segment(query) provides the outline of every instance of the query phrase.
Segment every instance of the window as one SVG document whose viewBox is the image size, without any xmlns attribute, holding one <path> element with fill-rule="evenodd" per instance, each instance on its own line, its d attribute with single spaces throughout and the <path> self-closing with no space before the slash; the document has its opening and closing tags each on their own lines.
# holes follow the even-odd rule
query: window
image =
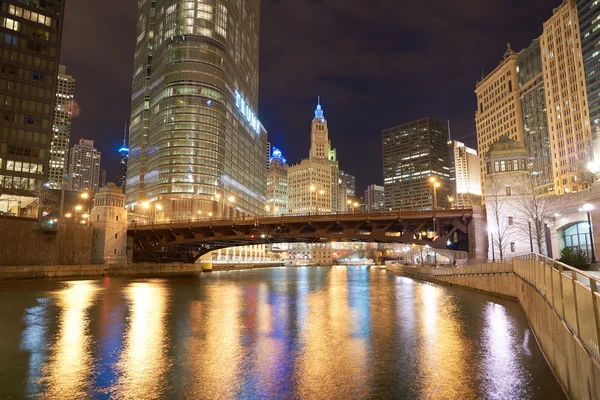
<svg viewBox="0 0 600 400">
<path fill-rule="evenodd" d="M 511 193 L 511 188 L 512 187 L 508 186 L 506 188 L 506 196 L 511 196 L 512 192 Z"/>
<path fill-rule="evenodd" d="M 115 239 L 119 238 L 118 237 L 118 235 L 116 232 L 114 236 L 115 236 Z"/>
<path fill-rule="evenodd" d="M 514 242 L 512 242 L 510 243 L 511 251 L 512 252 L 514 253 L 516 251 L 516 247 Z"/>
<path fill-rule="evenodd" d="M 119 219 L 119 216 L 116 216 L 116 221 L 120 220 Z"/>
<path fill-rule="evenodd" d="M 512 226 L 514 224 L 514 220 L 512 216 L 510 217 L 508 217 L 508 222 L 509 226 Z"/>
</svg>

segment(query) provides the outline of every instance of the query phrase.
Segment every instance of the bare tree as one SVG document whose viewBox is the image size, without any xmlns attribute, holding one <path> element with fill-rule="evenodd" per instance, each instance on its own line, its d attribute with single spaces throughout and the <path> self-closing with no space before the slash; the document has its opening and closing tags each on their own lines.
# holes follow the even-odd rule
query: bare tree
<svg viewBox="0 0 600 400">
<path fill-rule="evenodd" d="M 486 198 L 486 205 L 488 221 L 488 230 L 490 234 L 494 258 L 498 254 L 501 261 L 505 259 L 508 252 L 511 241 L 515 233 L 512 225 L 507 217 L 508 209 L 506 202 L 502 200 L 502 196 L 500 196 L 500 188 L 493 176 L 488 187 L 489 194 Z"/>
<path fill-rule="evenodd" d="M 578 181 L 579 182 L 584 185 L 587 185 L 587 187 L 591 187 L 596 180 L 596 174 L 589 169 L 587 164 L 580 160 L 578 160 L 570 166 L 575 175 Z"/>
</svg>

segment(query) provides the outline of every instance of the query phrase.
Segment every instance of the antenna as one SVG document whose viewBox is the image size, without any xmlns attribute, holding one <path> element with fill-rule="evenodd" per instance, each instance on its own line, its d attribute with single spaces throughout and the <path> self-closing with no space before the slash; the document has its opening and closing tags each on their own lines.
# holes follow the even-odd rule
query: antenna
<svg viewBox="0 0 600 400">
<path fill-rule="evenodd" d="M 126 121 L 124 128 L 124 134 L 123 143 L 123 147 L 126 147 L 126 145 L 128 125 Z"/>
<path fill-rule="evenodd" d="M 448 128 L 448 138 L 450 142 L 451 140 L 451 135 L 450 120 L 447 120 Z"/>
</svg>

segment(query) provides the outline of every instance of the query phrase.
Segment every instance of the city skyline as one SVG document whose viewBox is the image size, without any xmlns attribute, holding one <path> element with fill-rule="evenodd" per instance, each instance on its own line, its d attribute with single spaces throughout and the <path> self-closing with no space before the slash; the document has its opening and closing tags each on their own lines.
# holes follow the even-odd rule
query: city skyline
<svg viewBox="0 0 600 400">
<path fill-rule="evenodd" d="M 259 117 L 269 133 L 269 140 L 284 151 L 292 164 L 301 161 L 305 144 L 306 120 L 310 117 L 316 95 L 320 95 L 332 122 L 332 138 L 338 145 L 341 165 L 347 165 L 363 156 L 365 150 L 371 154 L 361 170 L 345 167 L 346 172 L 357 176 L 357 189 L 361 190 L 371 183 L 382 183 L 379 135 L 382 129 L 428 116 L 441 120 L 450 120 L 453 137 L 475 147 L 474 113 L 476 105 L 473 89 L 482 72 L 488 73 L 496 66 L 508 41 L 518 50 L 527 47 L 540 32 L 543 23 L 561 3 L 538 0 L 524 5 L 517 2 L 493 6 L 467 0 L 449 10 L 440 1 L 425 5 L 413 5 L 400 16 L 383 4 L 372 9 L 385 19 L 398 18 L 403 22 L 389 31 L 379 27 L 375 16 L 360 16 L 361 3 L 350 1 L 342 10 L 335 1 L 320 6 L 302 3 L 302 11 L 296 16 L 295 5 L 263 1 L 261 9 L 261 71 Z M 84 0 L 71 4 L 66 10 L 65 35 L 61 60 L 78 79 L 81 114 L 73 123 L 73 139 L 88 137 L 95 139 L 105 158 L 110 180 L 115 179 L 123 123 L 129 119 L 137 6 L 108 2 L 99 3 Z M 348 25 L 354 18 L 363 28 L 371 30 L 381 44 L 375 48 L 368 48 L 370 41 Z M 294 48 L 298 53 L 313 52 L 317 57 L 311 57 L 279 56 L 284 48 Z M 417 30 L 399 44 L 392 38 L 408 29 Z M 304 22 L 315 28 L 304 37 L 300 35 Z M 114 20 L 110 27 L 94 23 L 101 18 Z M 345 46 L 336 46 L 331 37 L 343 37 Z M 429 22 L 438 28 L 432 33 L 423 29 Z M 96 64 L 100 57 L 106 65 L 100 70 Z M 417 17 L 422 19 L 423 27 L 413 25 Z M 289 63 L 301 63 L 300 68 L 290 68 Z M 443 60 L 449 57 L 454 61 L 451 66 Z M 359 59 L 362 52 L 371 62 Z M 430 13 L 429 8 L 439 11 Z M 461 22 L 455 26 L 453 20 Z"/>
</svg>

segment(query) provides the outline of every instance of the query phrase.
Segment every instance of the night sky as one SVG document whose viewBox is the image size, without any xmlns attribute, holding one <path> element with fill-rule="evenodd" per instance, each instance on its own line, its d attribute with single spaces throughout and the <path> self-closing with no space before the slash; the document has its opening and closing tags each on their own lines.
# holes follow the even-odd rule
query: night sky
<svg viewBox="0 0 600 400">
<path fill-rule="evenodd" d="M 357 192 L 361 193 L 365 186 L 372 183 L 382 184 L 381 135 L 382 129 L 425 117 L 451 121 L 452 136 L 476 147 L 474 116 L 476 105 L 474 89 L 484 70 L 486 74 L 496 67 L 509 41 L 516 52 L 540 35 L 543 23 L 562 0 L 428 0 L 416 1 L 392 0 L 261 0 L 261 39 L 259 115 L 273 145 L 281 148 L 289 163 L 293 164 L 308 156 L 310 127 L 317 96 L 321 96 L 333 146 L 337 148 L 341 169 L 357 176 Z M 73 123 L 72 143 L 82 138 L 94 139 L 102 154 L 102 167 L 107 169 L 109 180 L 114 180 L 118 156 L 117 151 L 122 141 L 124 124 L 129 120 L 137 5 L 137 1 L 109 0 L 67 0 L 61 60 L 76 79 L 76 97 L 82 113 Z"/>
</svg>

